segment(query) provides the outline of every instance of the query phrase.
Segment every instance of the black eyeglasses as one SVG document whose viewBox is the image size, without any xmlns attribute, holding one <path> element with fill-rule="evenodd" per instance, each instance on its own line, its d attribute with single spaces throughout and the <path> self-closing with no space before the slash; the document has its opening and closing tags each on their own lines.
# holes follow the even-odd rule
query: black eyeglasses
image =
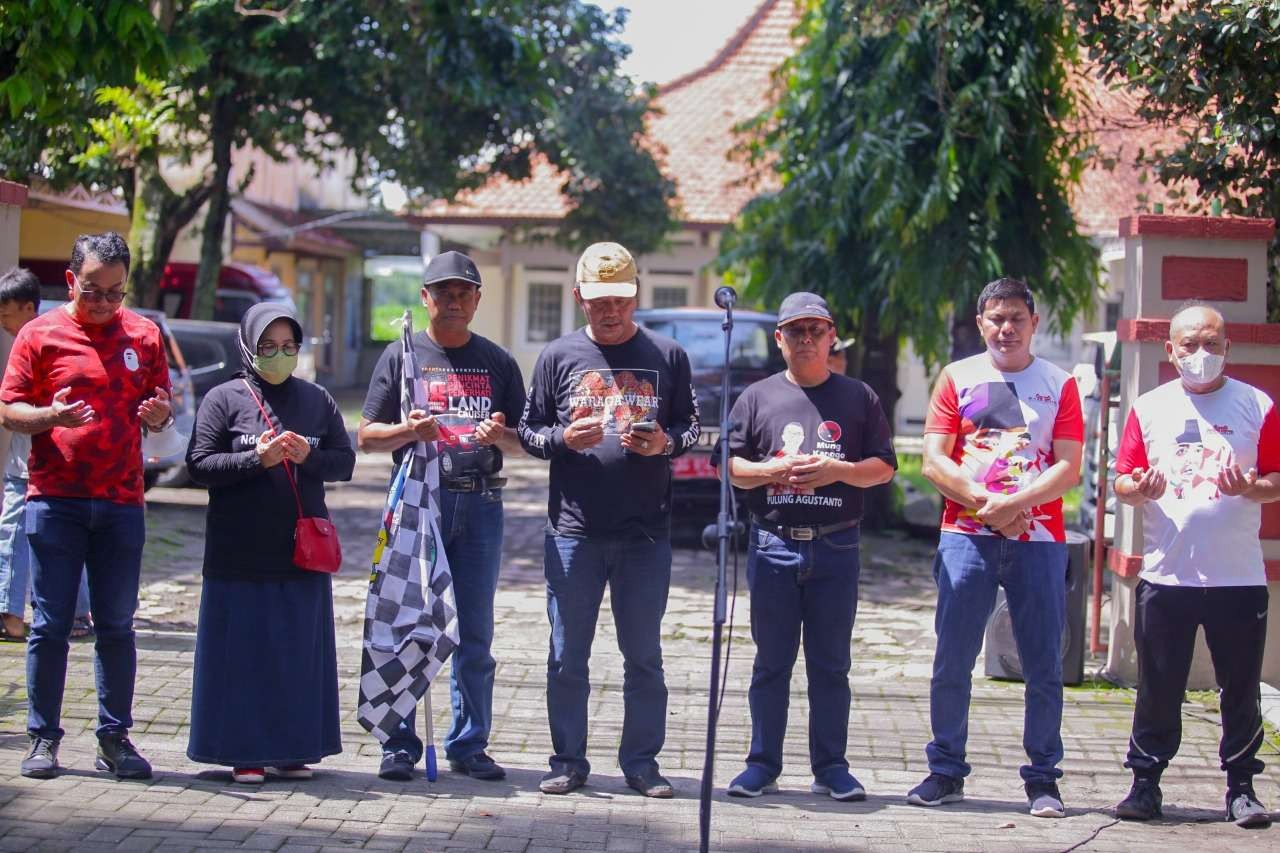
<svg viewBox="0 0 1280 853">
<path fill-rule="evenodd" d="M 282 352 L 288 356 L 297 355 L 300 349 L 300 343 L 290 341 L 280 345 L 273 342 L 264 343 L 259 345 L 256 351 L 259 356 L 266 358 L 274 357 L 278 352 Z"/>
<path fill-rule="evenodd" d="M 783 334 L 790 339 L 795 340 L 802 340 L 806 337 L 812 338 L 815 341 L 828 333 L 831 327 L 825 324 L 800 325 L 790 324 L 782 327 Z"/>
<path fill-rule="evenodd" d="M 114 304 L 119 304 L 123 302 L 128 291 L 123 289 L 119 290 L 108 290 L 86 289 L 81 286 L 80 291 L 81 296 L 85 301 L 93 303 L 100 303 L 104 301 Z"/>
</svg>

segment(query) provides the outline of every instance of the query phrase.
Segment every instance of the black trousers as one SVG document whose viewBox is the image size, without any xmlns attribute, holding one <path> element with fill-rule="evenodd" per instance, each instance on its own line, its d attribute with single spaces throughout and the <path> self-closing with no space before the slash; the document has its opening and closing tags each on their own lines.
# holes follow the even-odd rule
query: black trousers
<svg viewBox="0 0 1280 853">
<path fill-rule="evenodd" d="M 1223 734 L 1220 743 L 1221 767 L 1232 781 L 1249 779 L 1262 771 L 1264 764 L 1255 757 L 1263 741 L 1259 686 L 1265 640 L 1268 597 L 1267 586 L 1181 587 L 1157 585 L 1141 580 L 1137 587 L 1135 636 L 1139 673 L 1135 714 L 1126 765 L 1138 774 L 1149 771 L 1158 776 L 1177 752 L 1181 738 L 1181 707 L 1193 655 L 1197 627 L 1203 626 L 1221 696 Z"/>
</svg>

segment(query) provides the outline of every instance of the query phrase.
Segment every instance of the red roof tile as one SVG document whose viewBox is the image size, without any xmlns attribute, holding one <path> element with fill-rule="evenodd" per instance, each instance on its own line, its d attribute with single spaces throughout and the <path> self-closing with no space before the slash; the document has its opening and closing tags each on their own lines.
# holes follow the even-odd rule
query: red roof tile
<svg viewBox="0 0 1280 853">
<path fill-rule="evenodd" d="M 795 50 L 791 34 L 800 17 L 794 0 L 765 0 L 708 64 L 661 87 L 655 105 L 659 111 L 649 119 L 648 135 L 665 150 L 665 173 L 675 181 L 685 225 L 723 226 L 763 187 L 745 182 L 749 172 L 746 165 L 728 156 L 735 143 L 734 126 L 757 115 L 770 100 L 771 72 Z M 1153 203 L 1162 202 L 1170 214 L 1180 208 L 1162 187 L 1132 163 L 1137 150 L 1174 142 L 1174 131 L 1149 125 L 1136 118 L 1133 96 L 1110 89 L 1088 66 L 1077 77 L 1085 97 L 1083 121 L 1109 168 L 1096 161 L 1086 171 L 1071 200 L 1080 231 L 1089 236 L 1114 236 L 1119 218 L 1150 209 Z M 499 178 L 450 202 L 436 201 L 422 211 L 421 222 L 555 222 L 568 211 L 560 189 L 564 178 L 544 160 L 538 160 L 530 179 L 519 183 Z"/>
<path fill-rule="evenodd" d="M 758 190 L 740 183 L 747 173 L 743 164 L 730 161 L 726 155 L 734 143 L 733 126 L 756 115 L 767 102 L 771 72 L 794 50 L 789 34 L 800 18 L 794 0 L 765 0 L 707 65 L 661 87 L 655 105 L 658 112 L 649 119 L 648 135 L 666 150 L 664 172 L 676 182 L 683 222 L 693 225 L 725 225 Z M 498 178 L 475 191 L 461 194 L 454 202 L 435 201 L 421 213 L 426 221 L 453 222 L 556 221 L 568 211 L 559 189 L 564 179 L 544 160 L 536 162 L 531 179 L 520 183 Z"/>
</svg>

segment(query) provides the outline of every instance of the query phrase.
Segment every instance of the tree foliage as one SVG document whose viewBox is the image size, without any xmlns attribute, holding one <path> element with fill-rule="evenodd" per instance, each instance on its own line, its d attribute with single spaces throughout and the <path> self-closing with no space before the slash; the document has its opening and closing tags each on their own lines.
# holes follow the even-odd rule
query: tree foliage
<svg viewBox="0 0 1280 853">
<path fill-rule="evenodd" d="M 1036 0 L 809 0 L 799 27 L 803 45 L 777 73 L 777 105 L 746 126 L 743 153 L 757 169 L 771 171 L 782 186 L 753 200 L 726 236 L 720 262 L 756 296 L 774 300 L 797 288 L 822 292 L 872 347 L 895 346 L 899 335 L 911 340 L 917 352 L 934 364 L 945 356 L 954 333 L 973 328 L 974 297 L 985 282 L 1005 274 L 1027 278 L 1063 326 L 1090 304 L 1097 263 L 1095 251 L 1076 230 L 1067 192 L 1083 170 L 1087 141 L 1070 129 L 1076 104 L 1068 82 L 1076 47 L 1062 4 Z M 892 403 L 898 394 L 890 363 L 878 391 Z"/>
<path fill-rule="evenodd" d="M 1179 128 L 1180 145 L 1140 153 L 1140 160 L 1153 168 L 1159 181 L 1176 188 L 1191 181 L 1200 196 L 1186 200 L 1190 212 L 1204 213 L 1211 200 L 1220 200 L 1226 213 L 1280 219 L 1280 0 L 1081 0 L 1076 4 L 1091 57 L 1103 68 L 1105 79 L 1138 94 L 1138 115 L 1143 119 Z M 1280 319 L 1273 281 L 1272 317 Z M 1280 256 L 1279 238 L 1272 245 L 1273 260 Z"/>
<path fill-rule="evenodd" d="M 406 3 L 383 0 L 162 0 L 151 20 L 172 58 L 157 84 L 168 96 L 160 131 L 130 138 L 128 119 L 115 116 L 117 106 L 89 98 L 102 85 L 134 84 L 147 100 L 140 60 L 122 82 L 117 68 L 78 77 L 79 99 L 70 98 L 48 117 L 48 128 L 83 126 L 94 130 L 92 145 L 52 146 L 33 109 L 10 100 L 27 152 L 39 152 L 38 171 L 66 182 L 92 174 L 99 182 L 115 183 L 131 198 L 138 248 L 163 263 L 162 245 L 196 214 L 189 201 L 209 202 L 203 238 L 200 293 L 211 299 L 229 201 L 232 152 L 251 145 L 276 158 L 296 157 L 324 166 L 350 156 L 362 189 L 384 180 L 400 182 L 416 200 L 449 196 L 499 175 L 524 178 L 539 152 L 567 174 L 566 192 L 576 207 L 565 222 L 565 238 L 622 237 L 641 251 L 653 248 L 672 225 L 670 203 L 675 189 L 659 172 L 641 137 L 651 92 L 637 92 L 617 69 L 627 50 L 616 38 L 624 19 L 579 0 L 415 0 Z M 183 159 L 201 170 L 194 186 L 171 188 L 173 199 L 156 182 L 163 158 Z M 30 54 L 48 48 L 52 33 L 0 29 L 0 52 Z M 32 172 L 32 162 L 0 148 L 0 169 L 12 175 Z M 164 217 L 137 209 L 158 199 L 170 203 Z M 114 32 L 93 32 L 93 48 Z M 149 288 L 135 276 L 134 289 L 145 294 Z M 133 5 L 124 0 L 107 0 L 99 5 Z"/>
</svg>

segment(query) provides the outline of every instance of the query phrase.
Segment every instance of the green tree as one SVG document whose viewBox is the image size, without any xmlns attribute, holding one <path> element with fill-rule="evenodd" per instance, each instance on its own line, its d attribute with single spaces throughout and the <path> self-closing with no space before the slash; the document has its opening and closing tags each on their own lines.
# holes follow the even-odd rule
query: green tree
<svg viewBox="0 0 1280 853">
<path fill-rule="evenodd" d="M 1075 228 L 1067 192 L 1082 170 L 1087 141 L 1068 129 L 1076 104 L 1067 82 L 1076 47 L 1061 4 L 1024 0 L 808 0 L 800 25 L 801 48 L 776 73 L 777 104 L 745 126 L 741 152 L 756 170 L 771 172 L 780 187 L 750 201 L 723 241 L 720 263 L 755 299 L 775 303 L 788 291 L 821 291 L 858 340 L 850 367 L 878 393 L 892 421 L 896 400 L 899 344 L 905 337 L 930 365 L 980 349 L 974 322 L 976 294 L 986 282 L 1002 275 L 1023 276 L 1035 288 L 1059 325 L 1066 325 L 1090 303 L 1097 263 L 1095 252 Z M 882 522 L 886 502 L 877 500 Z"/>
<path fill-rule="evenodd" d="M 232 151 L 249 144 L 277 158 L 296 156 L 321 165 L 352 155 L 359 187 L 390 179 L 404 184 L 415 198 L 447 197 L 498 175 L 527 178 L 533 157 L 540 153 L 566 173 L 566 192 L 576 205 L 562 229 L 565 240 L 622 234 L 641 250 L 653 247 L 670 228 L 674 186 L 662 177 L 641 139 L 650 92 L 635 92 L 617 68 L 627 49 L 616 40 L 623 18 L 579 1 L 499 0 L 388 3 L 383 0 L 269 0 L 246 10 L 245 0 L 167 0 L 155 20 L 170 45 L 190 45 L 185 61 L 175 62 L 157 90 L 138 78 L 135 100 L 139 114 L 160 119 L 161 130 L 144 138 L 101 132 L 89 155 L 44 163 L 46 171 L 116 175 L 133 208 L 131 240 L 138 258 L 132 285 L 143 305 L 149 302 L 174 236 L 206 203 L 196 315 L 208 315 L 220 263 L 225 220 L 235 188 L 230 185 Z M 201 178 L 192 186 L 175 190 L 161 176 L 161 163 L 174 156 L 202 167 Z M 121 130 L 107 123 L 94 129 Z"/>
<path fill-rule="evenodd" d="M 1190 182 L 1200 195 L 1186 200 L 1188 212 L 1204 214 L 1214 198 L 1231 214 L 1280 219 L 1280 0 L 1142 0 L 1080 0 L 1076 5 L 1091 58 L 1103 68 L 1105 79 L 1139 95 L 1137 114 L 1145 120 L 1178 128 L 1179 144 L 1138 154 L 1140 162 L 1152 167 L 1159 181 L 1176 189 Z M 1271 320 L 1280 322 L 1280 300 L 1273 274 L 1268 303 Z M 1271 245 L 1273 268 L 1280 255 L 1279 236 Z"/>
</svg>

